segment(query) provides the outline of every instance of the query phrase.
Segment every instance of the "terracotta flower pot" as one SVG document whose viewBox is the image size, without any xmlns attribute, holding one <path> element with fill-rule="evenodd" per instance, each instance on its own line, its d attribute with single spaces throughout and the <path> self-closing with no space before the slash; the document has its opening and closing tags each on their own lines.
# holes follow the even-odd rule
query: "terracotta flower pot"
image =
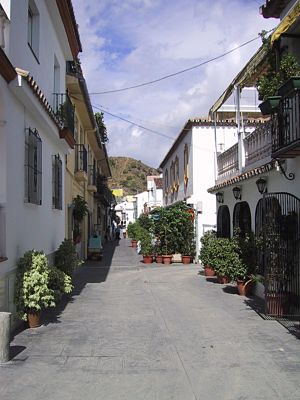
<svg viewBox="0 0 300 400">
<path fill-rule="evenodd" d="M 149 264 L 153 262 L 153 257 L 149 255 L 143 255 L 143 261 L 145 264 Z"/>
<path fill-rule="evenodd" d="M 182 263 L 185 264 L 190 264 L 191 262 L 191 256 L 183 255 L 181 256 L 182 260 Z"/>
<path fill-rule="evenodd" d="M 163 263 L 166 264 L 171 264 L 172 262 L 172 257 L 174 256 L 170 255 L 164 255 L 162 257 L 163 259 Z"/>
<path fill-rule="evenodd" d="M 248 296 L 252 293 L 251 292 L 253 286 L 253 282 L 250 280 L 246 281 L 242 280 L 237 280 L 237 287 L 239 295 L 244 296 Z"/>
<path fill-rule="evenodd" d="M 156 258 L 156 263 L 163 263 L 163 260 L 162 255 L 157 255 Z"/>
<path fill-rule="evenodd" d="M 40 326 L 41 325 L 40 320 L 40 312 L 32 311 L 28 311 L 27 315 L 27 319 L 29 328 L 36 328 Z"/>
<path fill-rule="evenodd" d="M 206 266 L 204 266 L 204 270 L 205 276 L 206 276 L 210 277 L 215 276 L 215 272 L 213 268 L 214 267 L 212 267 L 208 265 Z"/>
<path fill-rule="evenodd" d="M 131 246 L 134 248 L 138 247 L 137 246 L 137 240 L 132 239 L 131 242 Z"/>
</svg>

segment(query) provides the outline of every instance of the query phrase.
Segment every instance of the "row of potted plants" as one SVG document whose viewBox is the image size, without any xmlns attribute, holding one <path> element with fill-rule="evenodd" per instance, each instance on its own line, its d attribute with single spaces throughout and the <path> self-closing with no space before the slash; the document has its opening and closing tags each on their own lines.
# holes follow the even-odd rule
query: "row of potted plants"
<svg viewBox="0 0 300 400">
<path fill-rule="evenodd" d="M 169 265 L 172 261 L 173 254 L 181 254 L 183 263 L 190 263 L 195 255 L 195 231 L 193 217 L 193 210 L 184 202 L 180 202 L 167 208 L 158 208 L 150 215 L 142 214 L 136 222 L 128 225 L 128 235 L 132 240 L 132 246 L 135 247 L 138 241 L 140 242 L 141 252 L 144 258 L 144 262 L 151 262 L 154 256 L 157 262 L 162 262 Z"/>
<path fill-rule="evenodd" d="M 17 264 L 17 268 L 15 286 L 15 301 L 17 316 L 24 321 L 28 321 L 29 327 L 34 328 L 40 325 L 40 315 L 42 310 L 50 307 L 54 307 L 61 301 L 62 297 L 65 293 L 71 293 L 73 288 L 72 279 L 74 269 L 81 264 L 77 256 L 74 244 L 72 240 L 65 239 L 61 244 L 55 254 L 55 265 L 50 267 L 46 255 L 41 251 L 31 250 L 26 252 L 19 260 Z"/>
<path fill-rule="evenodd" d="M 264 30 L 261 35 L 263 43 L 267 56 L 267 65 L 266 72 L 258 78 L 256 85 L 259 95 L 259 99 L 264 101 L 259 106 L 263 115 L 270 115 L 273 110 L 277 109 L 282 97 L 286 94 L 295 89 L 300 89 L 300 66 L 296 57 L 292 54 L 286 51 L 282 53 L 280 63 L 277 62 L 276 50 L 272 46 L 270 40 L 271 36 L 267 37 Z"/>
<path fill-rule="evenodd" d="M 228 283 L 233 281 L 237 282 L 238 293 L 243 295 L 248 294 L 253 282 L 259 279 L 257 275 L 256 254 L 259 243 L 252 232 L 246 233 L 242 233 L 239 229 L 235 229 L 233 238 L 227 238 L 217 237 L 216 231 L 209 231 L 205 233 L 201 239 L 201 243 L 200 258 L 203 265 L 206 276 L 212 276 L 216 275 L 220 283 Z"/>
</svg>

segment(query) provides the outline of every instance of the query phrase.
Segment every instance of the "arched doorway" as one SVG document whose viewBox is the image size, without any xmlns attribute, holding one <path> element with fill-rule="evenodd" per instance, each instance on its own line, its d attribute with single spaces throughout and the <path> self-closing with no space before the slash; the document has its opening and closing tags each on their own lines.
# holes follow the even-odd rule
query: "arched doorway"
<svg viewBox="0 0 300 400">
<path fill-rule="evenodd" d="M 217 221 L 217 236 L 219 237 L 230 238 L 230 214 L 228 206 L 224 205 L 223 205 L 218 208 Z"/>
<path fill-rule="evenodd" d="M 247 232 L 251 232 L 251 213 L 250 208 L 247 202 L 243 201 L 244 202 L 239 202 L 235 205 L 233 215 L 233 228 L 239 228 L 240 230 L 241 235 L 243 235 Z"/>
<path fill-rule="evenodd" d="M 255 227 L 256 236 L 261 244 L 262 271 L 264 278 L 266 305 L 266 313 L 277 317 L 288 316 L 293 317 L 300 316 L 300 206 L 300 200 L 292 194 L 286 193 L 266 193 L 258 203 L 256 208 Z"/>
</svg>

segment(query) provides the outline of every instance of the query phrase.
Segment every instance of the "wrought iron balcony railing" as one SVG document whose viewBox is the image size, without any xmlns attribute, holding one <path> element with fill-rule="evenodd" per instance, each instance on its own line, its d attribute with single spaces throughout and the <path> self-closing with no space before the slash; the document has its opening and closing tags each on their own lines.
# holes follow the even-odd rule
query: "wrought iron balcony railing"
<svg viewBox="0 0 300 400">
<path fill-rule="evenodd" d="M 75 108 L 71 101 L 70 96 L 66 93 L 54 93 L 54 111 L 56 115 L 56 116 L 63 127 L 64 128 L 68 129 L 72 134 L 74 137 L 74 124 L 75 112 Z"/>
<path fill-rule="evenodd" d="M 114 203 L 114 195 L 113 195 L 111 190 L 108 188 L 107 183 L 107 178 L 101 175 L 98 175 L 96 180 L 97 186 L 97 192 L 95 193 L 95 197 L 101 201 L 104 205 L 109 207 L 110 205 Z"/>
<path fill-rule="evenodd" d="M 84 144 L 76 144 L 75 151 L 75 172 L 81 171 L 85 171 L 87 174 L 88 169 L 87 168 L 87 151 Z"/>
<path fill-rule="evenodd" d="M 252 133 L 251 133 L 244 139 L 245 155 L 245 167 L 263 159 L 267 157 L 271 157 L 271 123 L 272 122 L 268 121 L 258 126 Z"/>
<path fill-rule="evenodd" d="M 236 142 L 236 144 L 229 148 L 229 149 L 218 155 L 217 159 L 218 171 L 218 178 L 224 178 L 236 173 L 238 170 L 238 145 Z"/>
<path fill-rule="evenodd" d="M 283 96 L 280 102 L 277 113 L 273 113 L 271 118 L 272 124 L 271 130 L 272 134 L 272 154 L 273 158 L 282 158 L 295 157 L 296 155 L 300 155 L 300 90 L 295 89 Z"/>
</svg>

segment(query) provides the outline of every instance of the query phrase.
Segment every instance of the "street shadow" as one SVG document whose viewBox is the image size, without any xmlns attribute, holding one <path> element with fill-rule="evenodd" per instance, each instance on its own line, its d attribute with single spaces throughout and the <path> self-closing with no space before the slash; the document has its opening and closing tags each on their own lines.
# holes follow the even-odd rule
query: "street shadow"
<svg viewBox="0 0 300 400">
<path fill-rule="evenodd" d="M 76 297 L 80 295 L 80 294 L 87 284 L 92 283 L 100 283 L 105 282 L 109 273 L 112 263 L 112 261 L 115 250 L 119 245 L 119 240 L 104 242 L 103 249 L 103 256 L 101 260 L 93 261 L 95 260 L 88 260 L 74 272 L 73 281 L 74 288 L 71 294 L 64 295 L 61 301 L 56 307 L 43 310 L 41 320 L 43 325 L 47 325 L 53 323 L 60 323 L 60 317 L 67 305 L 74 302 Z"/>
<path fill-rule="evenodd" d="M 224 293 L 228 294 L 232 294 L 236 295 L 238 294 L 237 287 L 232 285 L 228 285 L 222 288 L 222 289 Z"/>
<path fill-rule="evenodd" d="M 219 284 L 218 279 L 217 281 L 217 277 L 206 277 L 206 281 L 211 283 L 218 284 Z"/>
<path fill-rule="evenodd" d="M 25 346 L 13 345 L 11 346 L 10 347 L 10 360 L 14 359 L 15 358 L 27 348 Z"/>
<path fill-rule="evenodd" d="M 245 304 L 251 308 L 264 320 L 272 320 L 276 321 L 282 325 L 288 332 L 299 340 L 300 338 L 300 324 L 299 317 L 295 317 L 294 319 L 286 317 L 279 317 L 269 316 L 266 312 L 265 300 L 258 297 L 254 296 L 244 300 Z"/>
</svg>

